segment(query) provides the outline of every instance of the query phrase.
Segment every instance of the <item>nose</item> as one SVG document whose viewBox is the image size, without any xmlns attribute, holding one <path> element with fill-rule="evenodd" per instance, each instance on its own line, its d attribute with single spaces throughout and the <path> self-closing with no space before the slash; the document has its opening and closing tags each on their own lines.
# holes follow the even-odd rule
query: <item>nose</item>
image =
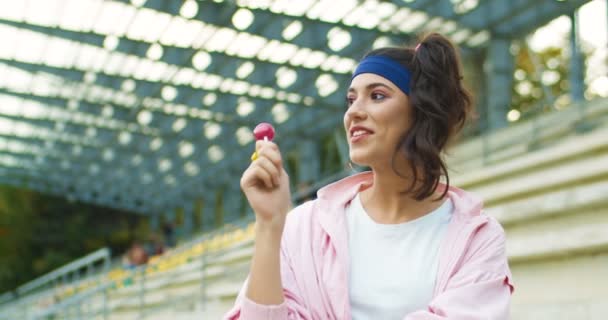
<svg viewBox="0 0 608 320">
<path fill-rule="evenodd" d="M 362 99 L 355 99 L 351 105 L 349 107 L 345 113 L 345 117 L 348 119 L 352 120 L 356 119 L 358 120 L 365 119 L 367 115 L 364 110 L 363 101 L 360 100 Z"/>
</svg>

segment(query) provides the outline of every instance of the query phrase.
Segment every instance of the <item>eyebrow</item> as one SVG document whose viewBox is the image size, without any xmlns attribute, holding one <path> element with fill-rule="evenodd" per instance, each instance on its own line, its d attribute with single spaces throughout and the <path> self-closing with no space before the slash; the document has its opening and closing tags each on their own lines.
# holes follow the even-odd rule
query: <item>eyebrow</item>
<svg viewBox="0 0 608 320">
<path fill-rule="evenodd" d="M 376 83 L 367 84 L 369 85 L 365 86 L 365 89 L 370 90 L 377 87 L 384 87 L 391 91 L 395 91 L 392 88 L 385 84 L 380 82 L 374 82 Z M 348 92 L 356 92 L 356 90 L 352 87 L 351 86 L 348 90 Z"/>
</svg>

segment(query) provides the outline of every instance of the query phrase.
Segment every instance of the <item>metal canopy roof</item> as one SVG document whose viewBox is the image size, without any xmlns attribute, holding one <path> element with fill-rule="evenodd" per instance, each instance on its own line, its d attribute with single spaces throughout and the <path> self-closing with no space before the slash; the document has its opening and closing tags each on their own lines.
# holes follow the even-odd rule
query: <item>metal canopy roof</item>
<svg viewBox="0 0 608 320">
<path fill-rule="evenodd" d="M 264 0 L 216 1 L 133 0 L 128 1 L 74 0 L 0 0 L 0 33 L 3 43 L 0 47 L 0 183 L 68 197 L 78 200 L 143 213 L 160 213 L 193 201 L 208 189 L 236 182 L 253 149 L 252 128 L 260 121 L 274 122 L 283 151 L 296 148 L 299 136 L 316 137 L 331 133 L 342 121 L 344 91 L 357 60 L 374 45 L 409 42 L 419 33 L 433 30 L 446 34 L 467 51 L 483 50 L 492 37 L 513 38 L 526 34 L 562 14 L 568 14 L 587 1 L 523 0 L 307 1 Z"/>
</svg>

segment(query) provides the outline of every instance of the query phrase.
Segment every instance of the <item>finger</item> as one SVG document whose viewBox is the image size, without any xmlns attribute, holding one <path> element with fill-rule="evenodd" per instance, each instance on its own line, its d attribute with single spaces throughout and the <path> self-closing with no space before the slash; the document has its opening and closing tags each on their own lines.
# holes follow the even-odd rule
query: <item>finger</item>
<svg viewBox="0 0 608 320">
<path fill-rule="evenodd" d="M 260 183 L 258 178 L 256 174 L 256 170 L 253 164 L 253 162 L 244 172 L 241 178 L 240 184 L 242 189 L 244 190 L 249 188 L 250 187 L 258 185 Z"/>
<path fill-rule="evenodd" d="M 272 161 L 266 157 L 262 156 L 255 161 L 255 165 L 259 166 L 263 169 L 270 174 L 273 184 L 273 186 L 279 186 L 280 169 L 276 167 Z"/>
<path fill-rule="evenodd" d="M 270 141 L 269 141 L 260 140 L 256 141 L 256 151 L 259 151 L 261 148 L 266 147 L 273 149 L 278 151 L 279 149 L 277 145 L 274 142 Z"/>
<path fill-rule="evenodd" d="M 253 166 L 247 170 L 245 175 L 243 178 L 244 182 L 243 184 L 244 189 L 251 187 L 255 187 L 260 186 L 268 188 L 273 188 L 273 184 L 271 175 L 261 167 L 256 165 L 257 166 Z"/>
<path fill-rule="evenodd" d="M 279 170 L 282 166 L 282 158 L 279 150 L 278 149 L 271 146 L 262 146 L 257 152 L 256 150 L 257 156 L 257 158 L 263 157 L 266 158 L 272 162 L 274 166 L 276 166 Z"/>
<path fill-rule="evenodd" d="M 263 148 L 269 148 L 273 149 L 278 150 L 278 146 L 277 148 L 276 144 L 272 143 L 269 145 L 264 145 L 264 142 L 266 141 L 260 141 L 256 142 L 256 151 L 254 151 L 251 157 L 251 161 L 255 161 L 258 157 L 258 150 L 260 150 Z M 260 142 L 262 143 L 257 143 Z"/>
</svg>

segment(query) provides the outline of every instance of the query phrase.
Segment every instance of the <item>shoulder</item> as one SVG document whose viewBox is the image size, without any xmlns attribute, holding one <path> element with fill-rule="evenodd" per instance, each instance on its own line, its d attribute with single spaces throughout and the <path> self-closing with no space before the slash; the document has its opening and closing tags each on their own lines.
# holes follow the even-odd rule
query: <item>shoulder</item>
<svg viewBox="0 0 608 320">
<path fill-rule="evenodd" d="M 284 227 L 281 243 L 281 248 L 284 258 L 289 260 L 293 268 L 296 264 L 298 270 L 303 269 L 307 270 L 314 267 L 314 262 L 317 259 L 309 259 L 318 253 L 319 244 L 322 242 L 320 237 L 323 233 L 323 229 L 319 220 L 319 204 L 317 200 L 312 200 L 299 205 L 288 213 Z"/>
<path fill-rule="evenodd" d="M 506 235 L 504 229 L 501 225 L 495 218 L 482 213 L 478 218 L 483 219 L 487 221 L 477 228 L 472 235 L 465 256 L 465 261 L 472 260 L 485 264 L 492 264 L 501 267 L 505 267 L 507 262 L 506 247 Z"/>
<path fill-rule="evenodd" d="M 318 204 L 318 200 L 310 200 L 299 205 L 290 211 L 287 215 L 283 233 L 286 240 L 292 240 L 288 242 L 293 242 L 294 238 L 301 239 L 309 234 L 310 230 L 315 228 L 315 225 L 318 223 L 316 217 Z M 293 236 L 297 234 L 297 238 Z"/>
<path fill-rule="evenodd" d="M 463 228 L 468 229 L 466 227 L 475 226 L 472 239 L 473 243 L 477 241 L 483 242 L 490 241 L 504 241 L 505 237 L 505 231 L 499 222 L 493 217 L 486 214 L 483 209 L 484 205 L 482 198 L 476 194 L 450 185 L 448 192 L 448 198 L 452 201 L 453 207 L 453 214 L 452 221 L 458 229 Z"/>
<path fill-rule="evenodd" d="M 297 206 L 290 211 L 287 215 L 286 224 L 292 224 L 298 222 L 298 221 L 309 220 L 314 213 L 316 208 L 316 202 L 319 200 L 309 200 Z"/>
<path fill-rule="evenodd" d="M 478 231 L 478 237 L 482 239 L 480 240 L 500 242 L 504 243 L 506 239 L 505 231 L 503 227 L 497 219 L 482 212 L 481 216 L 485 218 L 488 221 Z"/>
<path fill-rule="evenodd" d="M 482 213 L 480 216 L 488 221 L 476 230 L 465 252 L 464 256 L 462 269 L 467 269 L 471 274 L 475 274 L 478 279 L 497 277 L 504 278 L 503 283 L 509 287 L 511 292 L 513 292 L 512 274 L 509 265 L 506 247 L 506 235 L 503 227 L 495 218 Z"/>
</svg>

